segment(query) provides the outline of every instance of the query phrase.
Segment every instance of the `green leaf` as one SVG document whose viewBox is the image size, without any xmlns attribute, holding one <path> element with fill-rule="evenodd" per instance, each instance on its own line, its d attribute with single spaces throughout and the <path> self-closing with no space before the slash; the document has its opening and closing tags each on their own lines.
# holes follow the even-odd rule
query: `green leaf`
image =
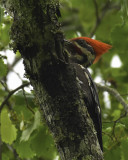
<svg viewBox="0 0 128 160">
<path fill-rule="evenodd" d="M 43 157 L 43 159 L 53 160 L 57 155 L 57 154 L 54 142 L 52 137 L 47 130 L 47 128 L 45 127 L 40 127 L 40 128 L 34 137 L 31 141 L 31 146 L 32 148 L 39 157 L 41 157 L 39 156 Z"/>
<path fill-rule="evenodd" d="M 126 117 L 121 119 L 121 123 L 125 125 L 126 129 L 128 129 L 128 116 Z"/>
<path fill-rule="evenodd" d="M 2 160 L 14 160 L 15 158 L 15 156 L 11 149 L 13 149 L 13 146 L 12 148 L 13 145 L 9 145 L 5 143 L 2 143 Z M 13 143 L 14 144 L 15 140 Z"/>
<path fill-rule="evenodd" d="M 119 146 L 116 146 L 114 147 L 109 150 L 105 152 L 104 156 L 105 160 L 121 160 L 121 148 L 120 150 Z"/>
<path fill-rule="evenodd" d="M 9 158 L 4 152 L 2 155 L 2 160 L 9 160 Z"/>
<path fill-rule="evenodd" d="M 126 139 L 122 141 L 121 146 L 123 154 L 125 160 L 127 160 L 128 156 L 128 139 Z"/>
<path fill-rule="evenodd" d="M 20 91 L 14 96 L 13 95 L 12 102 L 13 102 L 15 103 L 14 108 L 14 109 L 16 112 L 17 116 L 21 123 L 22 120 L 26 122 L 27 121 L 28 121 L 32 120 L 33 116 L 34 116 L 32 112 L 31 113 L 30 109 L 28 109 L 25 99 L 23 95 L 23 93 L 24 92 Z M 35 108 L 35 106 L 33 102 L 33 98 L 32 96 L 30 97 L 29 95 L 29 98 L 27 94 L 26 96 L 28 104 L 32 109 L 33 111 Z"/>
<path fill-rule="evenodd" d="M 24 141 L 20 142 L 19 138 L 16 143 L 15 142 L 14 147 L 19 155 L 19 157 L 24 158 L 33 158 L 35 154 L 32 150 L 30 146 L 30 141 Z"/>
<path fill-rule="evenodd" d="M 107 43 L 111 43 L 109 42 L 111 34 L 111 29 L 112 31 L 113 26 L 115 26 L 115 24 L 120 24 L 122 22 L 120 12 L 119 12 L 115 10 L 115 13 L 114 15 L 113 12 L 114 12 L 112 9 L 110 12 L 106 14 L 104 18 L 103 18 L 101 23 L 97 29 L 96 34 L 96 39 L 103 41 Z M 108 22 L 109 20 L 109 24 Z"/>
<path fill-rule="evenodd" d="M 16 139 L 17 135 L 17 129 L 15 127 L 12 123 L 9 117 L 8 113 L 6 109 L 3 109 L 1 113 L 1 138 L 3 142 L 10 144 L 12 144 L 12 142 Z"/>
<path fill-rule="evenodd" d="M 28 121 L 33 118 L 33 114 L 32 113 L 27 107 L 25 103 L 26 102 L 20 102 L 23 104 L 19 105 L 15 105 L 14 108 L 15 112 L 16 111 L 17 116 L 20 121 L 22 121 L 22 120 L 26 122 L 27 121 Z"/>
<path fill-rule="evenodd" d="M 38 128 L 40 124 L 41 116 L 39 111 L 38 110 L 35 114 L 34 120 L 33 124 L 23 131 L 21 138 L 21 141 L 27 141 L 34 130 Z"/>
<path fill-rule="evenodd" d="M 126 136 L 125 127 L 125 125 L 118 123 L 115 128 L 115 132 L 116 138 L 121 139 Z"/>
<path fill-rule="evenodd" d="M 118 119 L 120 117 L 121 111 L 119 110 L 114 110 L 114 112 L 112 114 L 114 120 Z"/>
<path fill-rule="evenodd" d="M 0 78 L 4 76 L 6 76 L 7 71 L 7 67 L 4 63 L 2 59 L 0 59 Z"/>
<path fill-rule="evenodd" d="M 6 15 L 5 17 L 4 13 L 4 9 L 0 7 L 0 50 L 4 50 L 4 49 L 8 48 L 8 45 L 10 41 L 9 35 L 11 23 L 11 17 Z"/>
<path fill-rule="evenodd" d="M 103 144 L 104 148 L 108 148 L 109 146 L 110 140 L 111 140 L 109 136 L 107 135 L 103 135 Z"/>
</svg>

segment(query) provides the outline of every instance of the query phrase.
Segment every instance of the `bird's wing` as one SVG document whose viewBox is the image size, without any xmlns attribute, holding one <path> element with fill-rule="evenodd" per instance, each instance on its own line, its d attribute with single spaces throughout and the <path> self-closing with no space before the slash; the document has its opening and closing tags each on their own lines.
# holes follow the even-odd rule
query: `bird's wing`
<svg viewBox="0 0 128 160">
<path fill-rule="evenodd" d="M 90 116 L 93 121 L 95 129 L 97 133 L 97 137 L 101 148 L 103 151 L 102 138 L 102 130 L 101 115 L 101 111 L 98 95 L 96 86 L 92 79 L 90 74 L 88 70 L 82 66 L 78 64 L 74 64 L 76 63 L 73 64 L 76 70 L 76 74 L 81 86 L 81 87 L 83 91 L 83 96 L 84 94 L 83 98 L 86 105 L 85 105 L 87 108 Z"/>
</svg>

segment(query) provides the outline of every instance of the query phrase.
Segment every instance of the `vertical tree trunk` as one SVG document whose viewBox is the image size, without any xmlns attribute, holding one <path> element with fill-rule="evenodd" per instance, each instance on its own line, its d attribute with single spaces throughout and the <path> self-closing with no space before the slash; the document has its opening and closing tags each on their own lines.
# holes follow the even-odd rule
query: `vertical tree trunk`
<svg viewBox="0 0 128 160">
<path fill-rule="evenodd" d="M 12 46 L 15 51 L 19 50 L 23 58 L 26 74 L 34 88 L 35 94 L 39 102 L 44 117 L 52 133 L 62 160 L 102 160 L 103 156 L 99 146 L 94 127 L 89 115 L 87 111 L 86 105 L 82 98 L 82 92 L 79 84 L 76 78 L 76 72 L 74 66 L 68 62 L 64 55 L 63 33 L 60 30 L 60 25 L 58 21 L 58 17 L 60 16 L 58 0 L 7 0 L 7 1 L 1 0 L 9 12 L 13 13 L 14 20 L 11 31 L 11 38 L 13 42 Z"/>
</svg>

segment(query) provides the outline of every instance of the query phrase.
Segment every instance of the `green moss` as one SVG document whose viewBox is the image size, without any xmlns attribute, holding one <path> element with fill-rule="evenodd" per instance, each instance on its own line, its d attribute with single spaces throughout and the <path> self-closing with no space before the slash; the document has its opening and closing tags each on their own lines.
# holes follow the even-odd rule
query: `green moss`
<svg viewBox="0 0 128 160">
<path fill-rule="evenodd" d="M 65 137 L 63 133 L 62 134 L 62 129 L 61 128 L 56 126 L 57 133 L 58 133 L 55 138 L 55 142 L 57 143 L 63 140 L 64 138 L 65 140 Z"/>
<path fill-rule="evenodd" d="M 58 5 L 59 5 L 58 0 L 49 0 L 45 1 L 39 0 L 38 2 L 34 0 L 28 0 L 30 1 L 22 0 L 23 1 L 15 0 L 7 0 L 6 3 L 6 8 L 10 11 L 8 12 L 13 12 L 14 16 L 14 20 L 13 22 L 11 34 L 11 40 L 12 38 L 13 42 L 11 45 L 16 53 L 18 49 L 22 55 L 23 56 L 31 57 L 31 59 L 34 55 L 34 57 L 38 55 L 37 59 L 44 61 L 51 60 L 51 54 L 49 50 L 45 50 L 51 48 L 52 52 L 53 51 L 55 47 L 54 42 L 54 35 L 58 28 L 56 25 L 57 22 L 55 17 Z M 39 67 L 41 67 L 41 64 L 39 64 Z"/>
<path fill-rule="evenodd" d="M 91 160 L 95 158 L 90 155 L 88 155 L 84 158 L 83 156 L 82 160 Z"/>
</svg>

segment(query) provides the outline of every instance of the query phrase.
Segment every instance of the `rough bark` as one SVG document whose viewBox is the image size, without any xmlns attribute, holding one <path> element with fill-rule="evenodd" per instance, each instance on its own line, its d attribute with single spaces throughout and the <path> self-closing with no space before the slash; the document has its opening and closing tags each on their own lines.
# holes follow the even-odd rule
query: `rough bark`
<svg viewBox="0 0 128 160">
<path fill-rule="evenodd" d="M 13 24 L 11 30 L 11 38 L 13 42 L 12 46 L 15 51 L 19 50 L 23 58 L 26 72 L 26 75 L 29 79 L 31 83 L 34 88 L 35 93 L 38 100 L 44 117 L 52 133 L 62 160 L 102 160 L 103 156 L 99 146 L 98 142 L 92 121 L 87 111 L 86 106 L 82 98 L 82 91 L 78 82 L 76 78 L 76 73 L 75 69 L 72 64 L 69 64 L 65 55 L 64 54 L 63 33 L 60 30 L 60 25 L 58 21 L 58 17 L 60 16 L 58 0 L 5 0 L 7 1 L 2 1 L 7 10 L 12 14 L 14 19 Z"/>
</svg>

